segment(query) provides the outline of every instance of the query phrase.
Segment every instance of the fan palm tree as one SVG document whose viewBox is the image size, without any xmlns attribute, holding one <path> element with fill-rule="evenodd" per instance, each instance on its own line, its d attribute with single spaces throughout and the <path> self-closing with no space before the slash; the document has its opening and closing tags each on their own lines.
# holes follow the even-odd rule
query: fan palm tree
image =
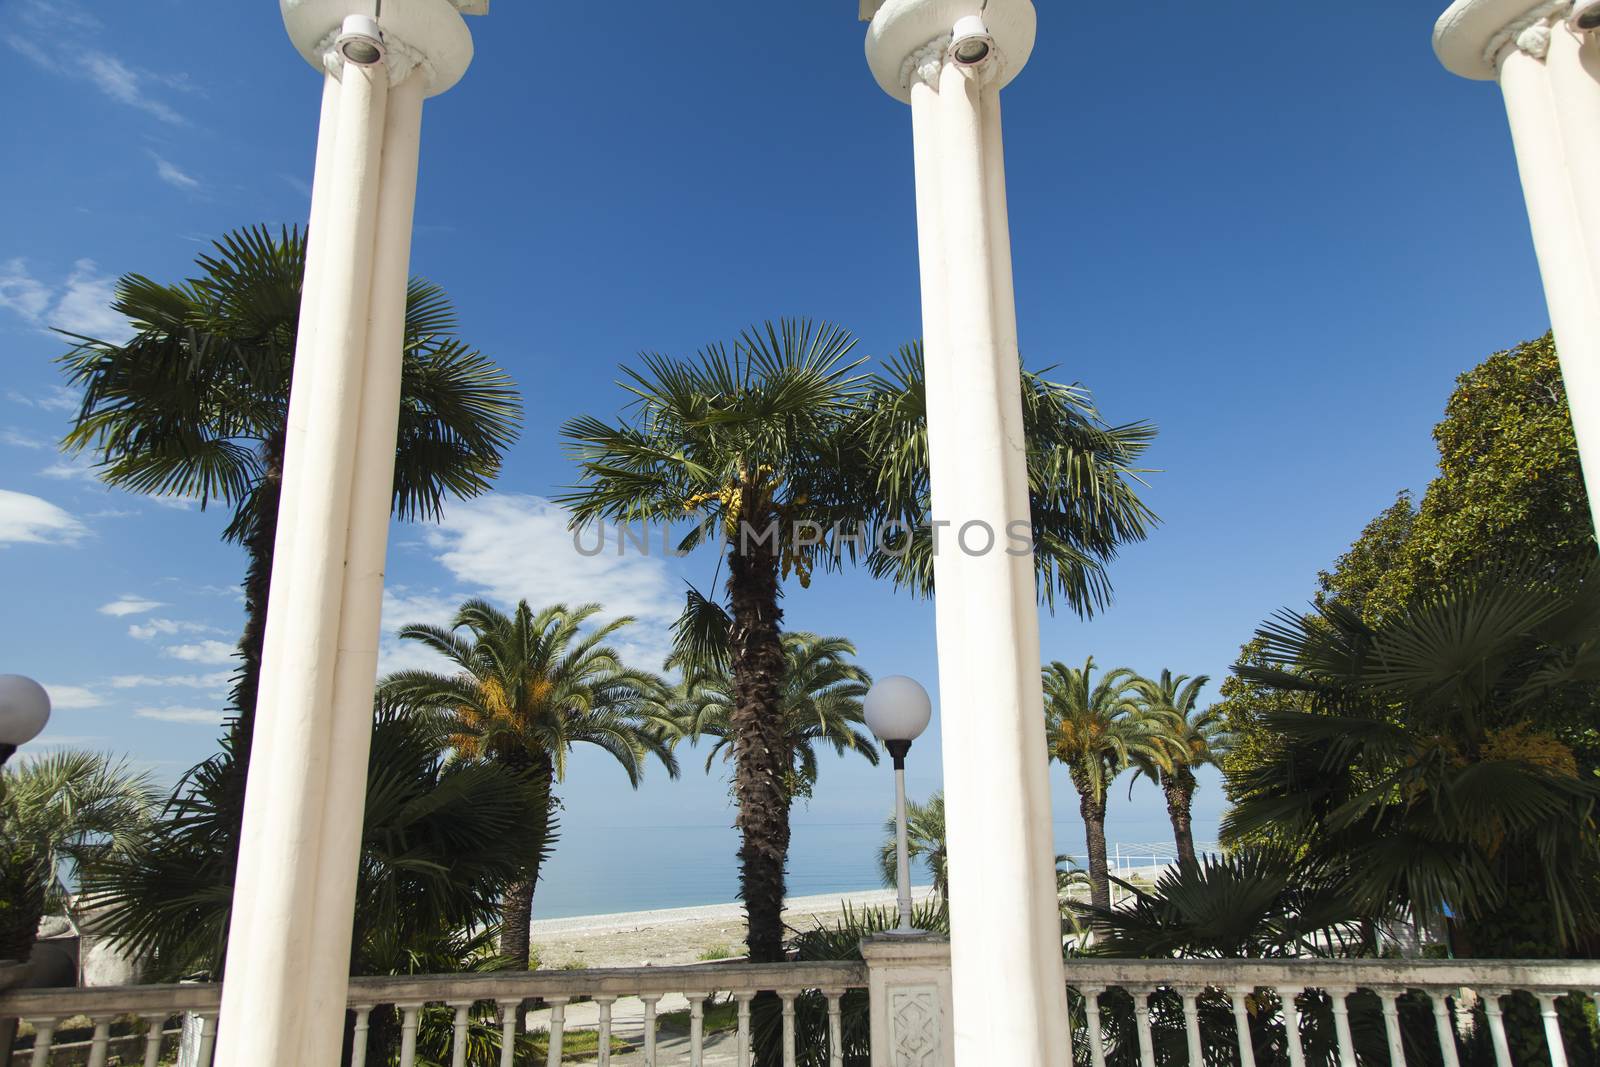
<svg viewBox="0 0 1600 1067">
<path fill-rule="evenodd" d="M 289 399 L 307 242 L 304 231 L 256 226 L 230 232 L 196 260 L 198 276 L 169 285 L 132 273 L 119 278 L 111 308 L 130 319 L 136 335 L 119 343 L 85 337 L 60 360 L 72 385 L 83 388 L 83 403 L 62 448 L 92 455 L 100 480 L 133 492 L 190 499 L 232 509 L 224 537 L 243 546 L 248 560 L 244 584 L 246 622 L 239 648 L 240 666 L 232 699 L 242 778 L 255 706 L 285 451 Z M 442 288 L 414 278 L 408 288 L 402 362 L 402 393 L 393 495 L 395 514 L 403 519 L 436 518 L 448 496 L 470 498 L 488 490 L 516 433 L 521 403 L 509 379 L 493 362 L 456 337 L 457 316 Z"/>
<path fill-rule="evenodd" d="M 1517 924 L 1537 926 L 1524 941 L 1569 947 L 1600 933 L 1600 909 L 1591 888 L 1600 872 L 1600 780 L 1580 765 L 1572 743 L 1592 727 L 1592 699 L 1600 673 L 1600 564 L 1570 575 L 1502 570 L 1468 578 L 1369 623 L 1338 600 L 1315 606 L 1311 615 L 1283 612 L 1259 631 L 1266 665 L 1234 668 L 1254 685 L 1304 698 L 1310 711 L 1272 713 L 1261 720 L 1278 741 L 1269 759 L 1229 780 L 1236 803 L 1223 822 L 1225 841 L 1267 835 L 1350 872 L 1343 889 L 1356 906 L 1373 915 L 1404 906 L 1421 922 L 1449 919 L 1461 954 L 1516 951 L 1489 941 Z"/>
<path fill-rule="evenodd" d="M 109 857 L 134 852 L 148 830 L 159 799 L 148 775 L 131 771 L 125 762 L 92 752 L 64 750 L 21 761 L 4 770 L 0 790 L 0 959 L 28 960 L 42 915 L 65 904 L 62 876 L 70 870 L 80 872 Z"/>
<path fill-rule="evenodd" d="M 740 893 L 747 912 L 749 958 L 769 963 L 783 959 L 784 827 L 782 680 L 785 659 L 780 638 L 782 582 L 792 572 L 806 585 L 812 569 L 864 559 L 871 571 L 927 595 L 932 589 L 926 430 L 920 347 L 909 348 L 879 376 L 857 375 L 853 339 L 838 327 L 787 321 L 745 331 L 734 346 L 711 345 L 691 361 L 644 354 L 642 370 L 624 369 L 632 412 L 621 424 L 587 416 L 568 421 L 563 432 L 580 467 L 582 484 L 557 499 L 572 511 L 574 526 L 603 520 L 673 522 L 700 511 L 707 520 L 679 543 L 686 552 L 716 533 L 730 542 L 725 604 L 691 589 L 677 644 L 714 657 L 725 635 L 734 702 L 730 712 L 740 844 Z M 1141 539 L 1154 518 L 1133 493 L 1137 460 L 1152 433 L 1147 426 L 1105 428 L 1081 392 L 1025 374 L 1024 416 L 1030 441 L 1030 478 L 1043 598 L 1062 590 L 1076 611 L 1087 612 L 1109 592 L 1101 568 L 1123 541 Z M 811 537 L 792 536 L 797 524 L 810 524 Z"/>
<path fill-rule="evenodd" d="M 515 967 L 526 970 L 529 960 L 531 909 L 534 892 L 553 831 L 556 806 L 555 786 L 565 778 L 569 750 L 577 743 L 594 744 L 613 756 L 636 788 L 653 754 L 675 778 L 679 768 L 670 748 L 676 728 L 668 710 L 666 685 L 657 676 L 625 666 L 618 651 L 606 642 L 634 621 L 626 616 L 603 624 L 590 624 L 601 607 L 556 605 L 535 613 L 524 600 L 509 614 L 480 599 L 465 601 L 448 628 L 420 624 L 401 627 L 399 637 L 420 643 L 445 657 L 457 670 L 452 675 L 416 669 L 391 674 L 379 684 L 385 697 L 432 717 L 444 744 L 464 759 L 488 758 L 526 776 L 541 790 L 542 804 L 533 819 L 534 840 L 522 862 L 521 877 L 507 889 L 501 908 L 501 954 Z"/>
<path fill-rule="evenodd" d="M 1134 672 L 1122 667 L 1109 672 L 1097 683 L 1093 682 L 1094 661 L 1091 656 L 1080 669 L 1055 661 L 1042 669 L 1047 738 L 1051 758 L 1065 765 L 1079 797 L 1080 812 L 1084 822 L 1092 904 L 1103 908 L 1111 906 L 1105 827 L 1109 786 L 1134 760 L 1147 761 L 1170 773 L 1172 765 L 1157 723 L 1140 705 L 1133 690 Z"/>
<path fill-rule="evenodd" d="M 1132 678 L 1132 689 L 1144 703 L 1145 711 L 1156 723 L 1170 759 L 1170 772 L 1155 762 L 1139 759 L 1135 761 L 1136 772 L 1159 784 L 1163 791 L 1180 864 L 1193 863 L 1196 858 L 1192 828 L 1192 800 L 1198 785 L 1195 769 L 1205 766 L 1220 766 L 1226 739 L 1220 710 L 1214 708 L 1196 712 L 1200 691 L 1209 681 L 1209 676 L 1175 676 L 1165 668 L 1157 681 L 1142 677 Z"/>
<path fill-rule="evenodd" d="M 933 881 L 934 892 L 941 902 L 947 899 L 948 885 L 948 853 L 946 833 L 944 797 L 942 790 L 932 794 L 925 803 L 908 802 L 906 806 L 908 855 L 913 862 L 920 858 L 925 862 Z M 889 887 L 896 887 L 898 879 L 897 840 L 897 819 L 891 814 L 884 824 L 886 836 L 879 855 L 883 884 Z"/>
</svg>

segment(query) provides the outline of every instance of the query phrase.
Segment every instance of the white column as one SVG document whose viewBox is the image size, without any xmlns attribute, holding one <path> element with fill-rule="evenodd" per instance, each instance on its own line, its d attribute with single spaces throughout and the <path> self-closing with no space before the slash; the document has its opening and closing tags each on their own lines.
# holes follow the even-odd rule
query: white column
<svg viewBox="0 0 1600 1067">
<path fill-rule="evenodd" d="M 282 499 L 216 1062 L 223 1067 L 336 1062 L 342 1042 L 399 403 L 405 304 L 423 99 L 453 86 L 472 58 L 471 38 L 453 0 L 389 0 L 381 22 L 386 56 L 370 66 L 345 61 L 334 44 L 345 15 L 368 11 L 351 0 L 281 0 L 285 24 L 306 60 L 327 72 L 286 453 Z"/>
<path fill-rule="evenodd" d="M 1069 1062 L 1067 1003 L 1061 953 L 1041 687 L 1034 558 L 1007 553 L 1009 531 L 1026 529 L 1029 517 L 1016 324 L 1001 142 L 999 92 L 1024 65 L 1034 43 L 1035 15 L 1031 0 L 887 0 L 874 17 L 867 44 L 869 64 L 883 89 L 913 108 L 933 516 L 938 537 L 934 563 L 949 862 L 955 1062 L 963 1067 L 985 1064 L 1064 1065 Z M 955 19 L 982 13 L 995 49 L 981 66 L 962 66 L 946 54 Z"/>
<path fill-rule="evenodd" d="M 1600 523 L 1600 39 L 1593 32 L 1582 38 L 1566 26 L 1571 0 L 1460 0 L 1443 15 L 1435 32 L 1435 48 L 1447 68 L 1468 78 L 1498 80 L 1503 93 L 1536 252 L 1572 415 L 1592 511 Z"/>
</svg>

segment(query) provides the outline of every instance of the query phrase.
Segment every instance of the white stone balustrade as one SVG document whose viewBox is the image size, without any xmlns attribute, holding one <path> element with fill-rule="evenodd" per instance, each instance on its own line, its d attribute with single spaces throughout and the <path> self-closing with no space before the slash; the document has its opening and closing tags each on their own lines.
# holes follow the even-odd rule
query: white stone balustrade
<svg viewBox="0 0 1600 1067">
<path fill-rule="evenodd" d="M 1304 1067 L 1314 1040 L 1339 1067 L 1358 1064 L 1355 1032 L 1364 1027 L 1370 1042 L 1360 1062 L 1370 1062 L 1374 1031 L 1382 1033 L 1390 1067 L 1423 1062 L 1458 1067 L 1468 1041 L 1487 1042 L 1497 1067 L 1519 1067 L 1512 1049 L 1542 1047 L 1551 1067 L 1569 1063 L 1559 1018 L 1561 1006 L 1592 1000 L 1600 1007 L 1600 963 L 1551 961 L 1227 960 L 1068 960 L 1066 969 L 1073 1024 L 1059 1047 L 1080 1050 L 1092 1067 L 1117 1059 L 1147 1067 L 1254 1067 L 1258 1057 Z M 643 1062 L 658 1067 L 656 1005 L 667 996 L 683 996 L 691 1007 L 687 1063 L 704 1064 L 704 1006 L 713 994 L 728 995 L 738 1004 L 737 1061 L 750 1063 L 752 1004 L 760 991 L 779 995 L 785 1064 L 825 1050 L 829 1067 L 844 1067 L 846 1022 L 842 1007 L 846 992 L 868 989 L 872 1063 L 884 1067 L 947 1067 L 951 1062 L 949 947 L 940 938 L 872 938 L 863 947 L 867 962 L 732 965 L 353 979 L 349 990 L 356 1067 L 364 1067 L 370 1014 L 381 1005 L 399 1009 L 402 1067 L 416 1063 L 420 1019 L 428 1006 L 453 1011 L 452 1063 L 462 1064 L 472 1007 L 492 1010 L 508 1033 L 519 1005 L 538 997 L 549 1008 L 550 1064 L 560 1064 L 569 1015 L 582 997 L 597 1006 L 601 1051 L 588 1061 L 609 1066 L 613 1006 L 624 997 L 644 1002 Z M 209 1067 L 221 995 L 217 985 L 177 985 L 78 990 L 13 990 L 0 994 L 0 1016 L 21 1016 L 37 1033 L 31 1057 L 14 1060 L 35 1067 L 51 1064 L 53 1036 L 68 1018 L 88 1018 L 93 1025 L 88 1063 L 106 1064 L 113 1020 L 137 1019 L 144 1025 L 143 1064 L 156 1065 L 177 1043 L 164 1024 L 175 1015 L 189 1013 L 200 1022 L 197 1067 Z M 796 1005 L 802 996 L 822 997 L 827 1025 L 798 1034 Z M 1438 1053 L 1413 1046 L 1420 1033 L 1437 1044 Z M 1411 1052 L 1402 1038 L 1402 1013 L 1410 1017 Z M 823 1049 L 796 1046 L 813 1034 Z M 1475 1019 L 1487 1025 L 1487 1035 L 1472 1033 Z"/>
</svg>

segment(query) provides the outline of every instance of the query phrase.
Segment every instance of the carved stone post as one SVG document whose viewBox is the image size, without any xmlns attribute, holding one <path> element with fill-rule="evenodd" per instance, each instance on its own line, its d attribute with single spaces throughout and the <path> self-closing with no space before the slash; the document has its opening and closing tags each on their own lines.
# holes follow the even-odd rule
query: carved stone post
<svg viewBox="0 0 1600 1067">
<path fill-rule="evenodd" d="M 955 1064 L 950 949 L 948 940 L 936 934 L 917 935 L 879 935 L 866 939 L 860 947 L 868 967 L 871 1063 L 888 1067 L 951 1067 Z"/>
</svg>

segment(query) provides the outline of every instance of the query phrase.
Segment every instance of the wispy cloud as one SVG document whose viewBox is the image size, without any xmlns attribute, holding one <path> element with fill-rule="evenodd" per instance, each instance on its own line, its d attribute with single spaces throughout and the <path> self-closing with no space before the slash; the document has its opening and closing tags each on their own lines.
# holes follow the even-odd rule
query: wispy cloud
<svg viewBox="0 0 1600 1067">
<path fill-rule="evenodd" d="M 0 429 L 0 443 L 12 446 L 33 450 L 41 450 L 49 447 L 48 442 L 31 436 L 13 428 Z"/>
<path fill-rule="evenodd" d="M 75 412 L 81 407 L 80 395 L 70 389 L 60 386 L 51 386 L 37 394 L 29 395 L 13 389 L 6 392 L 9 400 L 26 406 L 54 412 Z M 6 265 L 0 264 L 0 274 L 2 276 Z M 5 307 L 4 301 L 0 301 L 0 307 Z"/>
<path fill-rule="evenodd" d="M 89 687 L 70 685 L 44 684 L 53 708 L 70 710 L 94 708 L 104 706 L 105 699 Z"/>
<path fill-rule="evenodd" d="M 31 273 L 25 260 L 14 258 L 0 264 L 0 307 L 11 311 L 25 322 L 42 330 L 56 329 L 115 342 L 127 339 L 133 332 L 127 319 L 112 307 L 116 278 L 100 272 L 95 261 L 85 258 L 76 261 L 70 273 L 58 284 L 47 283 Z"/>
<path fill-rule="evenodd" d="M 58 76 L 86 82 L 108 98 L 151 115 L 162 122 L 173 125 L 186 125 L 187 119 L 157 95 L 155 88 L 188 90 L 187 81 L 131 66 L 93 42 L 103 28 L 97 18 L 69 3 L 24 0 L 15 6 L 19 16 L 15 29 L 4 36 L 6 45 L 38 68 Z"/>
<path fill-rule="evenodd" d="M 88 534 L 87 527 L 67 511 L 41 498 L 24 493 L 0 489 L 0 547 L 18 543 L 49 544 L 74 544 Z"/>
<path fill-rule="evenodd" d="M 235 645 L 219 640 L 205 640 L 198 642 L 168 646 L 163 650 L 166 655 L 182 661 L 210 665 L 220 665 L 234 661 Z"/>
<path fill-rule="evenodd" d="M 98 609 L 99 613 L 115 617 L 124 617 L 147 613 L 165 605 L 161 602 L 131 594 L 127 594 L 103 605 Z"/>
<path fill-rule="evenodd" d="M 129 636 L 138 640 L 150 640 L 159 636 L 176 636 L 180 634 L 202 634 L 219 632 L 216 627 L 200 623 L 162 618 L 152 618 L 146 624 L 130 624 L 128 631 Z"/>
<path fill-rule="evenodd" d="M 177 706 L 167 707 L 147 707 L 137 709 L 134 714 L 139 717 L 153 720 L 189 724 L 219 725 L 223 720 L 225 715 L 221 709 Z"/>
<path fill-rule="evenodd" d="M 569 513 L 544 498 L 503 493 L 453 505 L 439 525 L 428 530 L 425 543 L 435 551 L 439 563 L 461 583 L 509 607 L 524 598 L 537 608 L 562 602 L 571 606 L 593 602 L 605 605 L 601 617 L 634 616 L 639 622 L 619 633 L 616 643 L 621 651 L 644 667 L 657 668 L 669 649 L 669 629 L 681 611 L 679 584 L 661 557 L 630 553 L 621 557 L 612 552 L 586 556 L 578 551 L 568 527 Z"/>
<path fill-rule="evenodd" d="M 147 85 L 151 77 L 129 67 L 115 56 L 101 52 L 91 52 L 82 59 L 82 69 L 90 81 L 106 95 L 120 102 L 147 112 L 164 122 L 176 125 L 185 125 L 185 118 L 165 103 L 149 94 Z"/>
<path fill-rule="evenodd" d="M 228 670 L 201 674 L 153 675 L 130 674 L 114 676 L 104 684 L 119 690 L 150 688 L 183 688 L 201 690 L 215 690 L 225 687 L 231 682 L 232 674 Z"/>
<path fill-rule="evenodd" d="M 201 183 L 168 160 L 158 155 L 154 155 L 158 177 L 164 182 L 176 188 L 187 191 L 193 191 L 200 188 Z"/>
<path fill-rule="evenodd" d="M 62 481 L 74 481 L 97 484 L 99 481 L 94 464 L 88 457 L 80 455 L 62 457 L 42 468 L 38 472 L 41 476 Z"/>
</svg>

